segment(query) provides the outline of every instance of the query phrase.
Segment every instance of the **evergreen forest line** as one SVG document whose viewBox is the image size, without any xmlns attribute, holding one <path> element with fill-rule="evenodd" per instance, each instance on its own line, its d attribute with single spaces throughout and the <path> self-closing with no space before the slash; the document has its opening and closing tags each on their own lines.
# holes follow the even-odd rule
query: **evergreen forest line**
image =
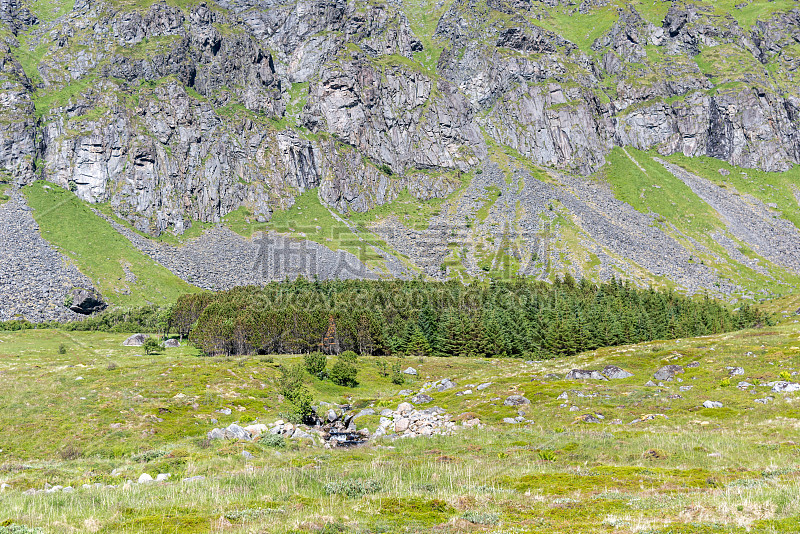
<svg viewBox="0 0 800 534">
<path fill-rule="evenodd" d="M 458 282 L 348 280 L 344 281 L 311 281 L 301 278 L 292 282 L 274 282 L 262 287 L 248 286 L 215 293 L 184 294 L 170 311 L 168 329 L 188 338 L 208 355 L 307 353 L 319 350 L 330 354 L 348 350 L 369 355 L 508 357 L 539 359 L 570 355 L 601 347 L 719 333 L 772 323 L 768 315 L 746 303 L 736 310 L 707 297 L 689 298 L 668 290 L 640 289 L 614 279 L 599 285 L 567 277 L 552 284 L 524 279 L 465 285 Z"/>
</svg>

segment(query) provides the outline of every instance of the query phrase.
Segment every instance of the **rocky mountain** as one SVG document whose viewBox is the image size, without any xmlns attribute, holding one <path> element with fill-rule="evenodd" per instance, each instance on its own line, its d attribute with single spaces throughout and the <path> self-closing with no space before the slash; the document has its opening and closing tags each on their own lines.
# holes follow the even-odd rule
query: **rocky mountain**
<svg viewBox="0 0 800 534">
<path fill-rule="evenodd" d="M 310 272 L 307 266 L 258 270 L 263 243 L 301 243 L 300 258 L 321 258 L 325 277 L 338 275 L 331 262 L 347 266 L 348 276 L 415 276 L 475 278 L 520 274 L 547 278 L 563 271 L 600 280 L 614 276 L 696 292 L 755 297 L 794 291 L 800 281 L 800 129 L 800 72 L 800 8 L 794 0 L 707 1 L 523 0 L 117 0 L 4 0 L 0 5 L 2 63 L 0 161 L 5 181 L 22 191 L 6 209 L 20 211 L 32 183 L 43 179 L 73 192 L 129 238 L 130 245 L 183 280 L 204 287 L 227 287 Z M 43 235 L 85 274 L 80 258 L 51 236 L 33 205 Z M 154 238 L 175 235 L 179 243 L 164 244 Z M 205 235 L 191 232 L 217 225 Z"/>
</svg>

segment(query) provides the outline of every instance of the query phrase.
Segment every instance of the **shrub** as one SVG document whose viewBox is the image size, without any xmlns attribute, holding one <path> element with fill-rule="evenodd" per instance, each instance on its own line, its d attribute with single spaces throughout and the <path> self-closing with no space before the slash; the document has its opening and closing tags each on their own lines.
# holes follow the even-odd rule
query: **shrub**
<svg viewBox="0 0 800 534">
<path fill-rule="evenodd" d="M 58 354 L 63 355 L 67 353 L 66 345 L 62 343 L 60 345 L 59 343 Z"/>
<path fill-rule="evenodd" d="M 358 370 L 355 365 L 339 358 L 332 367 L 329 373 L 329 377 L 333 383 L 342 386 L 355 387 L 359 384 L 356 379 Z"/>
<path fill-rule="evenodd" d="M 67 445 L 59 451 L 59 455 L 62 460 L 74 460 L 80 458 L 82 455 L 82 451 L 73 445 Z"/>
<path fill-rule="evenodd" d="M 392 376 L 391 380 L 393 384 L 400 385 L 404 384 L 405 380 L 405 376 L 403 374 L 401 370 L 401 366 L 399 362 L 396 362 L 392 367 Z"/>
<path fill-rule="evenodd" d="M 286 448 L 286 440 L 283 435 L 275 434 L 266 434 L 261 437 L 258 443 L 264 446 L 274 448 Z"/>
<path fill-rule="evenodd" d="M 355 352 L 350 350 L 346 350 L 341 353 L 338 357 L 338 359 L 347 363 L 356 364 L 358 356 Z"/>
<path fill-rule="evenodd" d="M 779 378 L 783 381 L 790 381 L 791 379 L 791 374 L 787 371 L 784 370 L 779 373 Z"/>
<path fill-rule="evenodd" d="M 379 358 L 376 362 L 376 366 L 380 375 L 384 377 L 386 377 L 389 375 L 387 363 L 383 360 Z"/>
<path fill-rule="evenodd" d="M 487 525 L 496 525 L 499 521 L 499 516 L 495 513 L 473 510 L 469 510 L 462 515 L 462 518 L 474 524 Z"/>
<path fill-rule="evenodd" d="M 279 380 L 279 391 L 292 406 L 292 410 L 287 414 L 287 418 L 294 422 L 301 422 L 307 419 L 312 413 L 312 409 L 313 397 L 309 391 L 303 383 L 305 372 L 302 366 L 298 364 L 290 367 L 281 366 L 279 369 L 281 373 Z"/>
<path fill-rule="evenodd" d="M 352 498 L 360 497 L 364 495 L 376 493 L 381 490 L 381 486 L 379 482 L 371 479 L 359 479 L 355 480 L 346 480 L 329 482 L 325 484 L 324 489 L 325 493 L 329 495 L 343 495 Z"/>
<path fill-rule="evenodd" d="M 114 362 L 109 362 L 107 366 L 107 370 L 110 371 L 116 370 L 118 368 L 118 364 Z"/>
<path fill-rule="evenodd" d="M 305 354 L 304 359 L 305 367 L 309 374 L 323 379 L 327 363 L 327 359 L 326 355 L 318 351 Z"/>
<path fill-rule="evenodd" d="M 145 355 L 157 354 L 161 352 L 161 347 L 157 340 L 153 338 L 147 338 L 142 345 Z"/>
<path fill-rule="evenodd" d="M 167 451 L 161 450 L 148 450 L 150 451 L 145 451 L 132 455 L 132 461 L 142 463 L 146 463 L 164 456 L 167 455 Z"/>
</svg>

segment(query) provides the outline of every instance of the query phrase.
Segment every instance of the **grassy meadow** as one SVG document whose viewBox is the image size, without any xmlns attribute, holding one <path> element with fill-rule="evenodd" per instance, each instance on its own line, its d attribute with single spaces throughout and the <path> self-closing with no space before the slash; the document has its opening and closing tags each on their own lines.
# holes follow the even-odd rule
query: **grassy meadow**
<svg viewBox="0 0 800 534">
<path fill-rule="evenodd" d="M 419 390 L 424 382 L 450 377 L 459 387 L 432 394 L 435 404 L 457 421 L 479 416 L 483 428 L 461 428 L 452 436 L 376 441 L 355 449 L 329 449 L 296 440 L 274 443 L 205 440 L 207 431 L 233 423 L 274 422 L 286 408 L 277 391 L 278 365 L 300 361 L 300 356 L 204 357 L 190 345 L 144 357 L 141 347 L 122 347 L 126 334 L 40 330 L 0 333 L 0 429 L 0 528 L 0 532 L 233 532 L 495 532 L 625 532 L 674 533 L 789 532 L 800 530 L 800 410 L 798 393 L 772 393 L 768 384 L 800 369 L 800 328 L 791 315 L 778 326 L 712 336 L 603 349 L 569 358 L 528 363 L 516 359 L 408 358 L 400 362 L 420 373 L 401 386 L 380 375 L 375 357 L 359 357 L 359 385 L 352 389 L 306 377 L 316 400 L 379 409 L 400 404 L 399 389 Z M 610 363 L 634 373 L 632 378 L 609 381 L 569 381 L 562 378 L 571 368 L 600 369 Z M 683 381 L 644 386 L 659 366 L 699 362 L 678 376 Z M 134 483 L 141 474 L 171 473 L 169 481 L 144 485 Z M 72 492 L 24 494 L 47 484 L 74 487 Z M 519 407 L 502 405 L 510 394 L 525 395 L 532 404 Z M 358 426 L 376 430 L 379 415 L 358 418 Z M 520 407 L 529 423 L 517 425 L 502 422 L 515 415 Z M 705 400 L 723 402 L 723 408 L 702 408 Z M 731 377 L 729 367 L 743 367 L 744 374 Z M 585 422 L 586 415 L 603 416 L 599 423 Z M 480 392 L 473 385 L 492 382 Z M 740 380 L 754 385 L 738 389 Z M 764 405 L 754 400 L 774 397 Z"/>
</svg>

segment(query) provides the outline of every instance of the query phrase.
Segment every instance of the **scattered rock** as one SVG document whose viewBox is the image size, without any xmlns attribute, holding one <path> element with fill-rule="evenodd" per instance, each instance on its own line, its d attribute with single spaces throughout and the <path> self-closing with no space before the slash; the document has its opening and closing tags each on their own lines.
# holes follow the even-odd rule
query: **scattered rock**
<svg viewBox="0 0 800 534">
<path fill-rule="evenodd" d="M 519 420 L 518 422 L 517 419 L 513 418 L 504 418 L 503 421 L 504 423 L 511 424 L 519 424 Z"/>
<path fill-rule="evenodd" d="M 171 477 L 171 473 L 160 473 L 156 476 L 155 481 L 158 482 L 162 482 L 166 481 Z"/>
<path fill-rule="evenodd" d="M 148 473 L 144 473 L 139 476 L 137 483 L 141 484 L 145 484 L 153 482 L 154 480 L 151 475 L 147 474 Z"/>
<path fill-rule="evenodd" d="M 408 368 L 401 372 L 404 374 L 415 376 L 419 375 L 418 374 L 417 370 L 412 367 L 408 367 Z"/>
<path fill-rule="evenodd" d="M 424 404 L 432 402 L 434 399 L 430 396 L 426 394 L 419 394 L 413 397 L 412 396 L 411 402 L 414 404 Z"/>
<path fill-rule="evenodd" d="M 588 370 L 574 369 L 566 374 L 565 379 L 572 380 L 584 380 L 588 379 L 593 380 L 607 380 L 607 378 L 597 370 Z"/>
<path fill-rule="evenodd" d="M 476 388 L 479 391 L 481 391 L 487 388 L 493 384 L 490 382 L 486 382 L 488 383 L 483 383 L 478 385 Z"/>
<path fill-rule="evenodd" d="M 410 424 L 410 420 L 406 418 L 401 418 L 396 420 L 394 426 L 395 432 L 400 433 L 404 432 L 409 429 Z"/>
<path fill-rule="evenodd" d="M 595 414 L 585 414 L 578 417 L 574 422 L 596 423 L 600 423 L 602 419 Z"/>
<path fill-rule="evenodd" d="M 657 385 L 651 380 L 649 380 L 646 384 L 645 382 L 645 387 L 656 387 Z"/>
<path fill-rule="evenodd" d="M 225 415 L 230 415 L 232 414 L 232 410 L 229 408 L 222 408 L 215 411 L 218 413 Z"/>
<path fill-rule="evenodd" d="M 721 402 L 715 401 L 706 400 L 703 404 L 703 407 L 708 408 L 722 408 L 723 404 Z"/>
<path fill-rule="evenodd" d="M 437 391 L 442 392 L 456 387 L 458 385 L 457 384 L 449 379 L 445 379 L 441 381 L 441 382 L 437 387 Z"/>
<path fill-rule="evenodd" d="M 405 402 L 399 404 L 397 409 L 396 411 L 401 414 L 407 414 L 415 410 L 412 404 Z"/>
<path fill-rule="evenodd" d="M 755 399 L 755 402 L 758 403 L 762 404 L 766 404 L 771 401 L 775 399 L 772 398 L 774 397 L 768 396 L 767 397 L 759 399 Z"/>
<path fill-rule="evenodd" d="M 244 428 L 252 437 L 256 437 L 267 432 L 268 428 L 265 424 L 253 424 L 245 427 Z"/>
<path fill-rule="evenodd" d="M 401 390 L 398 394 L 401 396 L 408 396 L 413 394 L 414 392 L 415 391 L 408 389 L 404 389 L 406 390 Z"/>
<path fill-rule="evenodd" d="M 634 376 L 633 374 L 617 366 L 613 365 L 608 365 L 603 369 L 602 374 L 609 379 L 623 379 L 628 378 Z"/>
<path fill-rule="evenodd" d="M 667 365 L 662 367 L 654 373 L 655 380 L 668 381 L 672 380 L 675 375 L 679 373 L 684 373 L 684 368 L 679 365 Z"/>
<path fill-rule="evenodd" d="M 511 406 L 526 405 L 532 403 L 528 399 L 521 395 L 511 395 L 502 403 L 506 406 Z"/>
<path fill-rule="evenodd" d="M 686 368 L 699 368 L 700 364 L 700 362 L 696 361 L 692 362 L 691 362 L 686 365 Z"/>
<path fill-rule="evenodd" d="M 242 455 L 245 459 L 249 460 L 254 458 L 254 456 L 249 452 L 245 450 L 246 451 L 242 451 Z"/>
<path fill-rule="evenodd" d="M 733 376 L 742 375 L 744 374 L 744 369 L 741 367 L 728 367 L 725 369 L 729 370 L 729 376 Z"/>
<path fill-rule="evenodd" d="M 222 429 L 215 428 L 207 434 L 208 439 L 237 439 L 249 441 L 253 438 L 248 431 L 236 424 L 232 424 L 227 427 L 228 428 Z"/>
<path fill-rule="evenodd" d="M 772 386 L 772 392 L 779 393 L 786 393 L 791 392 L 800 391 L 800 383 L 792 383 L 784 381 L 779 381 L 771 384 Z"/>
</svg>

